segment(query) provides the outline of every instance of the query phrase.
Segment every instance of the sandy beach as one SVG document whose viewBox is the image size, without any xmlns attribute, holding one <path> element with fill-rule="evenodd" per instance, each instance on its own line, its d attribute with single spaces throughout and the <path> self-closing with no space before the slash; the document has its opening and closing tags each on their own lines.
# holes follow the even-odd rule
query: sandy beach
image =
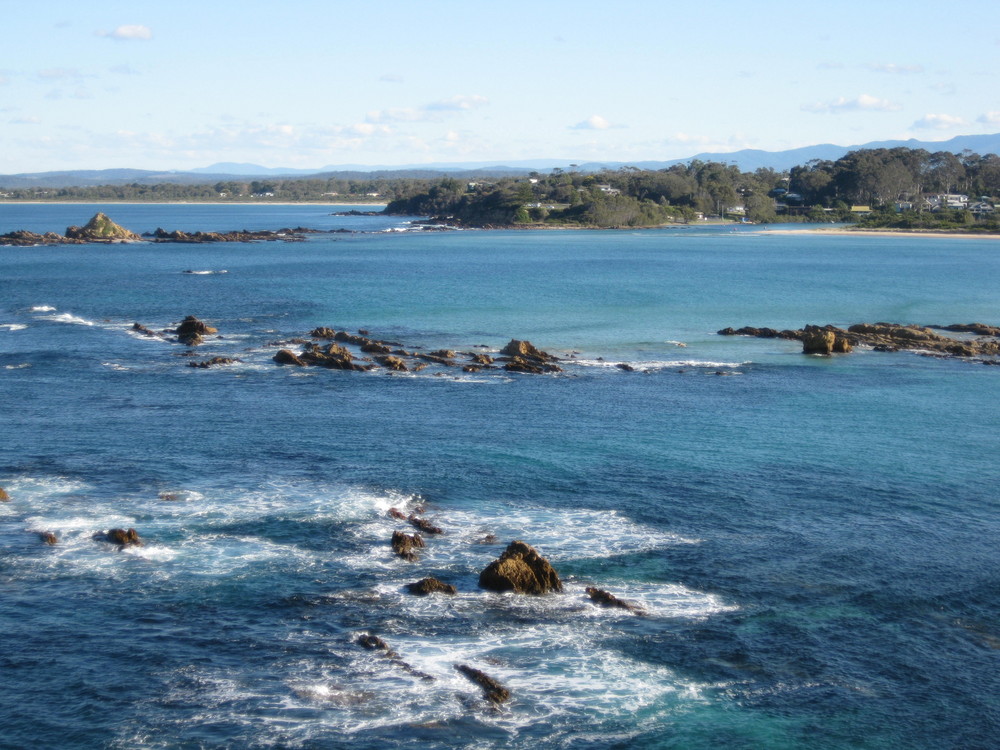
<svg viewBox="0 0 1000 750">
<path fill-rule="evenodd" d="M 902 236 L 918 238 L 952 238 L 1000 240 L 1000 234 L 981 234 L 939 231 L 903 230 L 859 230 L 847 228 L 831 228 L 815 227 L 817 228 L 781 230 L 763 229 L 755 233 L 772 235 L 781 234 L 813 235 L 852 236 L 881 237 L 898 237 Z"/>
</svg>

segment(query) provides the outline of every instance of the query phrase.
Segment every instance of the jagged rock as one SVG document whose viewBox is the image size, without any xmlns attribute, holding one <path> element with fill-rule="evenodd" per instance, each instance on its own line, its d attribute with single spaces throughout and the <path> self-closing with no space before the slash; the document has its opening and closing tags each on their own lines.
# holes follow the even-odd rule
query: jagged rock
<svg viewBox="0 0 1000 750">
<path fill-rule="evenodd" d="M 545 361 L 556 361 L 557 358 L 547 353 L 536 348 L 531 342 L 513 339 L 501 350 L 501 354 L 512 357 L 522 357 L 528 359 L 537 359 Z"/>
<path fill-rule="evenodd" d="M 203 340 L 203 336 L 215 334 L 219 331 L 215 328 L 209 325 L 189 314 L 175 330 L 179 342 L 192 346 L 199 345 Z"/>
<path fill-rule="evenodd" d="M 562 368 L 557 365 L 538 359 L 529 359 L 519 356 L 515 356 L 503 366 L 506 371 L 533 374 L 542 374 L 547 373 L 562 372 Z"/>
<path fill-rule="evenodd" d="M 617 368 L 627 372 L 635 372 L 635 368 L 631 365 L 627 363 L 618 363 L 614 366 Z"/>
<path fill-rule="evenodd" d="M 538 595 L 553 591 L 562 591 L 562 585 L 557 573 L 550 563 L 533 548 L 521 541 L 512 541 L 498 559 L 489 564 L 481 573 L 479 579 L 479 587 L 498 592 L 512 591 L 519 593 Z"/>
<path fill-rule="evenodd" d="M 620 599 L 606 591 L 593 587 L 587 587 L 586 592 L 593 602 L 602 606 L 619 608 L 631 611 L 642 611 L 641 607 Z"/>
<path fill-rule="evenodd" d="M 477 540 L 475 544 L 481 544 L 488 545 L 497 544 L 499 540 L 494 534 L 486 534 L 486 535 Z"/>
<path fill-rule="evenodd" d="M 187 362 L 188 367 L 200 368 L 205 369 L 216 366 L 226 365 L 243 362 L 237 358 L 220 357 L 214 357 L 208 360 L 197 362 Z"/>
<path fill-rule="evenodd" d="M 828 355 L 832 354 L 836 336 L 833 332 L 820 329 L 808 330 L 802 340 L 804 354 L 813 354 Z"/>
<path fill-rule="evenodd" d="M 409 535 L 399 531 L 394 531 L 391 540 L 391 545 L 394 553 L 405 560 L 414 561 L 418 559 L 416 549 L 426 547 L 425 543 L 422 537 L 418 534 Z"/>
<path fill-rule="evenodd" d="M 482 368 L 477 365 L 464 365 L 461 370 L 466 373 L 476 373 L 480 372 Z"/>
<path fill-rule="evenodd" d="M 982 336 L 1000 337 L 1000 327 L 987 325 L 982 323 L 970 323 L 966 324 L 932 325 L 927 327 L 935 329 L 956 332 L 971 333 Z"/>
<path fill-rule="evenodd" d="M 392 507 L 386 512 L 389 517 L 401 520 L 407 520 L 407 515 L 401 511 L 394 507 Z"/>
<path fill-rule="evenodd" d="M 309 335 L 314 338 L 333 339 L 336 335 L 336 331 L 328 327 L 317 327 L 311 331 Z"/>
<path fill-rule="evenodd" d="M 446 359 L 452 359 L 456 357 L 456 352 L 451 350 L 443 349 L 430 352 L 430 355 Z"/>
<path fill-rule="evenodd" d="M 10 502 L 10 496 L 4 488 L 0 487 L 0 502 Z"/>
<path fill-rule="evenodd" d="M 285 365 L 306 366 L 306 362 L 301 359 L 293 352 L 287 349 L 281 349 L 273 356 L 273 361 L 281 365 Z"/>
<path fill-rule="evenodd" d="M 443 530 L 425 519 L 421 518 L 414 514 L 411 514 L 407 519 L 410 524 L 424 532 L 430 534 L 444 534 Z"/>
<path fill-rule="evenodd" d="M 391 347 L 385 345 L 378 342 L 371 341 L 371 342 L 361 345 L 360 350 L 365 353 L 387 355 L 391 353 Z"/>
<path fill-rule="evenodd" d="M 353 361 L 353 356 L 349 350 L 336 343 L 332 343 L 324 348 L 317 345 L 307 345 L 306 349 L 299 357 L 305 364 L 325 367 L 329 369 L 336 369 L 361 371 L 369 369 L 371 366 L 360 365 Z"/>
<path fill-rule="evenodd" d="M 406 587 L 411 593 L 418 595 L 427 595 L 433 593 L 440 593 L 452 595 L 458 594 L 455 586 L 450 584 L 445 583 L 433 577 L 428 577 L 414 583 L 407 584 Z"/>
<path fill-rule="evenodd" d="M 58 543 L 58 539 L 54 533 L 50 532 L 41 532 L 39 535 L 42 542 L 49 545 L 55 545 Z"/>
<path fill-rule="evenodd" d="M 114 528 L 103 534 L 99 534 L 94 537 L 101 541 L 105 541 L 117 544 L 121 547 L 132 546 L 142 546 L 143 542 L 134 528 L 124 529 L 118 528 Z"/>
<path fill-rule="evenodd" d="M 377 362 L 388 369 L 395 371 L 403 372 L 408 371 L 406 364 L 403 360 L 396 356 L 390 355 L 375 358 Z"/>
<path fill-rule="evenodd" d="M 103 213 L 97 212 L 84 227 L 72 226 L 68 227 L 65 234 L 67 238 L 89 242 L 133 241 L 131 242 L 143 241 L 140 236 L 118 225 Z"/>
<path fill-rule="evenodd" d="M 481 688 L 487 700 L 496 704 L 502 703 L 510 699 L 510 691 L 495 680 L 483 672 L 463 664 L 455 664 L 455 669 Z"/>
<path fill-rule="evenodd" d="M 478 353 L 474 353 L 470 355 L 470 359 L 475 363 L 479 365 L 489 365 L 493 364 L 494 360 L 491 356 L 484 354 Z"/>
</svg>

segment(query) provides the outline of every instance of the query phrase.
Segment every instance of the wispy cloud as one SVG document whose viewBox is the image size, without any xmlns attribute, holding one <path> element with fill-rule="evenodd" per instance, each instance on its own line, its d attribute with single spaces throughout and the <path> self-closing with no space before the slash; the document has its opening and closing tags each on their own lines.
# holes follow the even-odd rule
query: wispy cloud
<svg viewBox="0 0 1000 750">
<path fill-rule="evenodd" d="M 404 80 L 403 76 L 396 74 L 385 74 L 379 77 L 379 81 L 383 82 L 392 83 L 402 83 Z"/>
<path fill-rule="evenodd" d="M 36 73 L 41 79 L 56 80 L 60 80 L 80 78 L 81 74 L 79 70 L 72 68 L 49 68 L 40 70 Z"/>
<path fill-rule="evenodd" d="M 924 72 L 924 67 L 920 65 L 901 65 L 894 63 L 871 63 L 864 66 L 870 71 L 897 75 L 919 74 Z"/>
<path fill-rule="evenodd" d="M 149 26 L 134 24 L 132 25 L 121 25 L 110 31 L 102 30 L 95 32 L 99 36 L 109 38 L 120 41 L 144 41 L 153 39 L 153 33 Z"/>
<path fill-rule="evenodd" d="M 977 118 L 977 122 L 989 125 L 1000 125 L 1000 111 L 992 111 L 983 114 Z"/>
<path fill-rule="evenodd" d="M 452 97 L 429 103 L 418 107 L 406 108 L 391 108 L 367 112 L 365 120 L 369 123 L 434 121 L 441 119 L 449 113 L 454 113 L 473 110 L 488 104 L 489 100 L 485 97 L 478 95 L 457 95 Z"/>
<path fill-rule="evenodd" d="M 613 124 L 608 120 L 602 116 L 595 114 L 582 121 L 573 125 L 569 126 L 569 129 L 578 130 L 607 130 L 613 128 L 618 128 L 623 126 Z"/>
<path fill-rule="evenodd" d="M 915 129 L 923 129 L 946 130 L 962 126 L 968 125 L 967 121 L 960 117 L 947 114 L 928 114 L 913 123 L 912 127 Z"/>
<path fill-rule="evenodd" d="M 22 116 L 24 117 L 19 117 L 9 120 L 9 124 L 22 125 L 29 125 L 40 124 L 41 120 L 37 117 L 31 116 Z"/>
<path fill-rule="evenodd" d="M 139 75 L 139 72 L 130 66 L 123 64 L 108 67 L 109 72 L 119 75 Z"/>
<path fill-rule="evenodd" d="M 901 109 L 901 105 L 886 99 L 882 99 L 866 94 L 862 94 L 856 98 L 850 99 L 844 97 L 828 102 L 820 102 L 801 106 L 802 111 L 821 113 L 835 113 L 866 111 L 897 111 Z"/>
</svg>

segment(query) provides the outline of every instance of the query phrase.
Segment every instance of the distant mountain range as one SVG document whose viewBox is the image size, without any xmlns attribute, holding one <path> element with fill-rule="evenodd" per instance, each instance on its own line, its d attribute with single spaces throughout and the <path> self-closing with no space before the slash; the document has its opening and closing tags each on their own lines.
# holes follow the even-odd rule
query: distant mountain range
<svg viewBox="0 0 1000 750">
<path fill-rule="evenodd" d="M 851 151 L 860 149 L 904 147 L 925 149 L 932 152 L 946 151 L 958 154 L 966 150 L 980 154 L 1000 154 L 1000 133 L 995 134 L 958 136 L 946 141 L 893 140 L 872 142 L 851 146 L 823 144 L 775 152 L 749 149 L 726 153 L 700 153 L 690 157 L 666 161 L 612 162 L 577 162 L 550 159 L 518 160 L 498 164 L 489 162 L 439 163 L 394 166 L 330 165 L 316 169 L 269 168 L 254 164 L 225 162 L 186 171 L 155 171 L 134 169 L 78 170 L 0 175 L 0 188 L 41 188 L 78 187 L 135 183 L 144 184 L 174 183 L 179 184 L 207 183 L 232 179 L 317 177 L 321 178 L 364 179 L 373 177 L 396 178 L 433 178 L 447 175 L 461 178 L 526 174 L 533 171 L 546 172 L 556 169 L 590 172 L 632 166 L 644 169 L 663 169 L 693 160 L 723 162 L 735 165 L 745 172 L 769 167 L 780 172 L 813 160 L 836 160 Z"/>
</svg>

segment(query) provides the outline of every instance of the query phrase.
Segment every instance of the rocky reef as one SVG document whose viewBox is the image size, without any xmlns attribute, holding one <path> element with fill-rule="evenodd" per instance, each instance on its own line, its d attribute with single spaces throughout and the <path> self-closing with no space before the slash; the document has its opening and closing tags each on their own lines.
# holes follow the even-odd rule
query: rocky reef
<svg viewBox="0 0 1000 750">
<path fill-rule="evenodd" d="M 41 234 L 23 230 L 17 230 L 0 236 L 0 245 L 24 246 L 78 244 L 136 242 L 143 241 L 140 236 L 118 225 L 103 213 L 98 212 L 83 226 L 69 226 L 63 236 L 51 231 Z"/>
<path fill-rule="evenodd" d="M 717 331 L 719 335 L 729 336 L 738 335 L 762 338 L 778 338 L 802 341 L 804 353 L 826 355 L 851 352 L 854 347 L 865 346 L 877 351 L 890 352 L 905 350 L 922 352 L 935 356 L 969 358 L 1000 355 L 1000 327 L 979 323 L 924 326 L 881 322 L 855 324 L 846 329 L 830 325 L 822 326 L 809 325 L 797 330 L 746 327 L 738 329 L 728 328 Z M 943 335 L 936 331 L 974 334 L 977 339 L 959 339 Z"/>
</svg>

